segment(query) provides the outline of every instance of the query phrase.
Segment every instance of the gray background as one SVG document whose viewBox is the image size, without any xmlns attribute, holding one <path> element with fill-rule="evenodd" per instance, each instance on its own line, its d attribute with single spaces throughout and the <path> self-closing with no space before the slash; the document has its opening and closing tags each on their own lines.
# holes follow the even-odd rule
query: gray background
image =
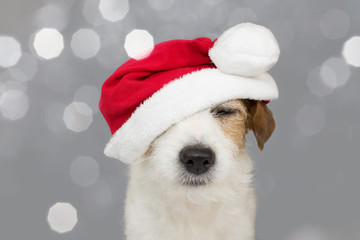
<svg viewBox="0 0 360 240">
<path fill-rule="evenodd" d="M 99 13 L 97 0 L 0 0 L 0 35 L 12 36 L 20 42 L 23 54 L 18 64 L 10 68 L 0 68 L 1 95 L 12 84 L 22 89 L 28 98 L 29 108 L 24 117 L 13 121 L 0 113 L 0 240 L 41 239 L 123 239 L 123 203 L 127 180 L 127 166 L 116 160 L 107 158 L 103 154 L 103 148 L 111 134 L 101 114 L 95 110 L 99 91 L 87 92 L 76 98 L 77 90 L 88 84 L 100 90 L 102 83 L 114 70 L 128 58 L 123 45 L 126 35 L 133 29 L 146 29 L 154 38 L 155 43 L 176 38 L 190 39 L 202 36 L 216 37 L 229 27 L 239 22 L 250 21 L 265 25 L 271 29 L 279 40 L 281 51 L 280 60 L 271 72 L 279 86 L 280 98 L 268 104 L 275 116 L 277 123 L 276 131 L 261 153 L 257 149 L 253 136 L 249 135 L 249 152 L 256 165 L 256 184 L 258 197 L 257 236 L 259 240 L 315 240 L 332 239 L 351 240 L 360 239 L 359 147 L 360 95 L 359 68 L 344 64 L 342 53 L 344 43 L 353 36 L 360 35 L 360 1 L 356 0 L 297 0 L 226 1 L 218 0 L 150 1 L 130 0 L 129 11 L 123 20 L 112 22 L 104 20 Z M 45 27 L 56 27 L 64 38 L 64 49 L 59 57 L 49 60 L 39 58 L 33 48 L 34 33 Z M 49 208 L 57 202 L 70 202 L 77 210 L 79 220 L 72 231 L 62 234 L 51 230 L 46 220 Z M 100 35 L 101 48 L 95 57 L 83 60 L 75 56 L 70 46 L 72 36 L 79 28 L 91 28 Z M 77 133 L 68 129 L 63 120 L 64 109 L 76 99 L 86 103 L 93 108 L 93 121 L 87 130 Z M 78 156 L 90 156 L 99 164 L 99 177 L 90 176 L 94 181 L 86 186 L 79 185 L 74 178 L 86 181 L 86 172 L 70 174 L 71 165 Z M 318 71 L 323 65 L 323 76 L 338 83 L 329 88 L 323 84 Z M 55 6 L 58 12 L 47 11 L 45 6 Z"/>
</svg>

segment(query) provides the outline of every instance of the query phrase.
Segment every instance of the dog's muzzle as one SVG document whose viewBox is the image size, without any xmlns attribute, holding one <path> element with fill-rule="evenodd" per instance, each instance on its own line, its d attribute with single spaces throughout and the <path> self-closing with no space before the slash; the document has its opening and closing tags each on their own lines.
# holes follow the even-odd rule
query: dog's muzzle
<svg viewBox="0 0 360 240">
<path fill-rule="evenodd" d="M 184 148 L 180 151 L 179 156 L 181 162 L 185 167 L 187 171 L 191 173 L 196 175 L 200 175 L 206 172 L 214 165 L 215 159 L 215 155 L 214 151 L 210 148 L 205 146 L 199 145 L 192 145 Z"/>
</svg>

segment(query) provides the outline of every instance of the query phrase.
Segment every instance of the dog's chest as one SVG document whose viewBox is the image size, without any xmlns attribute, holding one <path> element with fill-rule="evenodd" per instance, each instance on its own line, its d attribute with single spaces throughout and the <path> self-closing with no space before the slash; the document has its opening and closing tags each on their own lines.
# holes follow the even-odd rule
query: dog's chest
<svg viewBox="0 0 360 240">
<path fill-rule="evenodd" d="M 143 205 L 142 207 L 136 206 L 137 210 L 141 209 L 142 218 L 136 220 L 136 223 L 132 221 L 132 230 L 128 229 L 135 238 L 127 238 L 130 240 L 134 239 L 181 240 L 220 240 L 251 239 L 249 237 L 248 226 L 243 226 L 249 223 L 248 215 L 244 209 L 232 203 L 223 204 L 223 203 L 198 204 L 187 201 L 183 201 L 179 200 L 168 206 L 162 205 Z M 140 232 L 144 230 L 143 234 Z"/>
<path fill-rule="evenodd" d="M 198 204 L 187 201 L 179 202 L 165 210 L 164 214 L 166 215 L 167 221 L 173 230 L 173 237 L 178 236 L 176 239 L 214 239 L 223 239 L 231 230 L 229 226 L 238 226 L 239 215 L 236 209 L 234 207 L 231 211 L 227 206 L 218 203 L 202 204 Z"/>
</svg>

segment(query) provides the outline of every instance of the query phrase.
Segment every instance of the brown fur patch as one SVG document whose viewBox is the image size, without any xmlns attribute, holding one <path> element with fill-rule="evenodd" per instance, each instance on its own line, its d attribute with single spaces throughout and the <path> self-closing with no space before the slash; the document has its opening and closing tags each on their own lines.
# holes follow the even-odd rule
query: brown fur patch
<svg viewBox="0 0 360 240">
<path fill-rule="evenodd" d="M 153 144 L 151 143 L 146 152 L 145 152 L 143 156 L 145 157 L 143 158 L 147 158 L 150 157 L 153 152 Z"/>
<path fill-rule="evenodd" d="M 214 113 L 219 109 L 232 109 L 237 111 L 233 114 L 221 116 L 216 117 L 219 122 L 222 129 L 226 137 L 228 137 L 233 143 L 237 145 L 239 149 L 244 148 L 245 146 L 245 136 L 247 133 L 247 112 L 246 107 L 241 100 L 231 100 L 217 106 L 210 111 Z"/>
</svg>

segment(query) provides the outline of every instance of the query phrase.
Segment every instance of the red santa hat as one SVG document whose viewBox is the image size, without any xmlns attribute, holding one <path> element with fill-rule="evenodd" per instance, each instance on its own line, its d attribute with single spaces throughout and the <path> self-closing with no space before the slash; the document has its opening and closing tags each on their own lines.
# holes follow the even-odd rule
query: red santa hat
<svg viewBox="0 0 360 240">
<path fill-rule="evenodd" d="M 172 125 L 197 112 L 231 99 L 272 100 L 278 98 L 278 90 L 275 82 L 271 76 L 266 72 L 275 65 L 279 57 L 280 52 L 278 44 L 273 34 L 265 27 L 249 23 L 243 23 L 235 26 L 226 31 L 215 41 L 205 37 L 192 40 L 173 40 L 160 43 L 156 45 L 148 56 L 142 59 L 130 59 L 116 70 L 103 84 L 99 107 L 113 134 L 104 151 L 106 156 L 118 159 L 126 163 L 130 163 L 144 154 L 153 140 Z"/>
</svg>

